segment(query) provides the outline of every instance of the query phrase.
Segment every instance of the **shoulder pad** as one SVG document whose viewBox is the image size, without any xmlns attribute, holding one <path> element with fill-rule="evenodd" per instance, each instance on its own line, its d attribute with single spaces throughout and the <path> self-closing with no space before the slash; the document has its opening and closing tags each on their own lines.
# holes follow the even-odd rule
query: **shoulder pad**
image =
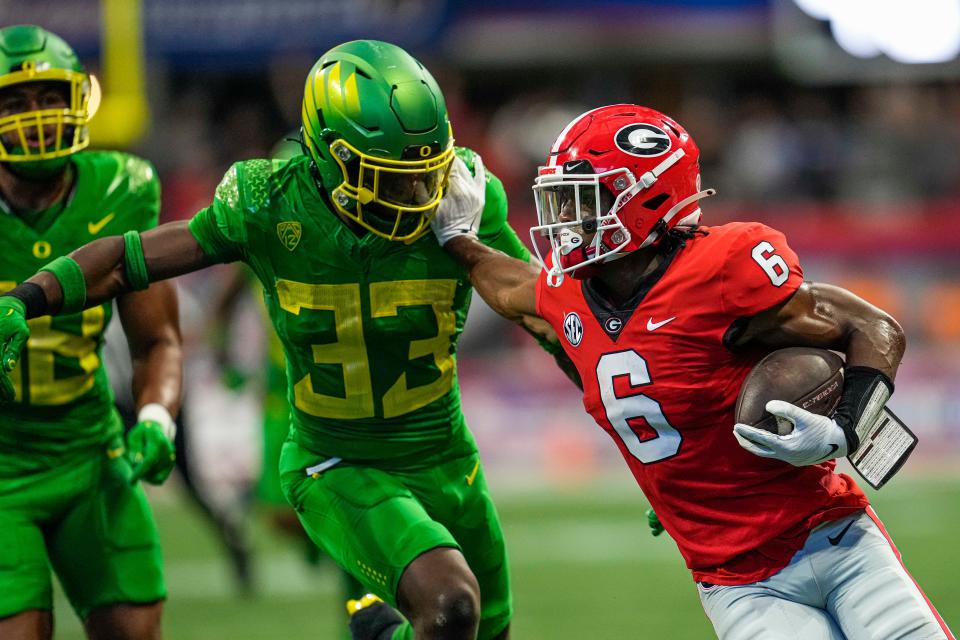
<svg viewBox="0 0 960 640">
<path fill-rule="evenodd" d="M 239 163 L 240 167 L 238 172 L 240 189 L 242 189 L 243 202 L 247 207 L 257 208 L 269 202 L 274 165 L 273 161 L 268 159 L 254 159 Z"/>
</svg>

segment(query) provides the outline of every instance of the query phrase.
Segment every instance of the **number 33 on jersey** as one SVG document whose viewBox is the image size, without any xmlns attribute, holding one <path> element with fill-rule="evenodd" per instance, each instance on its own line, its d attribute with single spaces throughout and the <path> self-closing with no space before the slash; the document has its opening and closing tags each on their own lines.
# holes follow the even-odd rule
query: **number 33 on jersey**
<svg viewBox="0 0 960 640">
<path fill-rule="evenodd" d="M 372 234 L 356 233 L 328 207 L 317 188 L 308 157 L 298 156 L 287 162 L 255 160 L 239 163 L 226 175 L 211 206 L 196 214 L 189 227 L 208 257 L 220 261 L 242 260 L 252 268 L 263 286 L 267 308 L 285 354 L 294 439 L 313 451 L 353 460 L 414 457 L 450 442 L 452 429 L 465 429 L 455 377 L 455 346 L 465 320 L 472 290 L 466 272 L 427 234 L 407 245 Z M 486 200 L 480 231 L 481 240 L 518 258 L 527 259 L 529 255 L 506 223 L 506 202 L 500 182 L 488 173 Z"/>
</svg>

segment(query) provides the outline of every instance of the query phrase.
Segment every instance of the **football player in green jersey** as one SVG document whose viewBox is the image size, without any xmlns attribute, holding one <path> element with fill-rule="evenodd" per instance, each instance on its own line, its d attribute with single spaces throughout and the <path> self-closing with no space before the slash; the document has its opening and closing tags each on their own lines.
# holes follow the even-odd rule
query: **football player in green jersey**
<svg viewBox="0 0 960 640">
<path fill-rule="evenodd" d="M 400 48 L 378 41 L 353 41 L 334 48 L 319 59 L 307 76 L 302 114 L 304 154 L 289 160 L 252 160 L 235 164 L 221 182 L 212 203 L 188 222 L 171 223 L 147 232 L 95 240 L 0 298 L 0 363 L 9 371 L 28 336 L 26 319 L 50 313 L 70 313 L 160 280 L 224 262 L 244 261 L 262 284 L 266 307 L 285 351 L 291 429 L 281 454 L 280 484 L 310 537 L 346 570 L 406 616 L 407 621 L 353 617 L 351 624 L 357 638 L 507 638 L 512 608 L 506 549 L 477 449 L 461 411 L 454 350 L 464 323 L 471 292 L 467 275 L 427 233 L 436 210 L 451 201 L 444 188 L 472 181 L 484 185 L 478 235 L 485 244 L 526 260 L 530 256 L 506 221 L 506 200 L 501 182 L 488 173 L 472 150 L 454 148 L 443 96 L 428 70 Z"/>
<path fill-rule="evenodd" d="M 17 366 L 9 368 L 0 388 L 7 403 L 0 405 L 0 638 L 44 640 L 52 636 L 52 592 L 50 570 L 54 570 L 90 638 L 160 639 L 160 617 L 165 591 L 157 529 L 138 478 L 160 484 L 173 466 L 172 424 L 181 389 L 181 357 L 176 296 L 170 284 L 164 283 L 120 296 L 116 304 L 132 350 L 134 391 L 140 416 L 125 442 L 101 359 L 104 329 L 113 312 L 109 301 L 74 306 L 58 317 L 34 314 Z M 129 230 L 135 233 L 156 226 L 160 190 L 153 168 L 143 160 L 123 153 L 82 151 L 88 144 L 87 121 L 95 109 L 96 86 L 64 40 L 34 25 L 0 28 L 0 242 L 0 288 L 10 290 L 44 265 L 95 238 Z"/>
</svg>

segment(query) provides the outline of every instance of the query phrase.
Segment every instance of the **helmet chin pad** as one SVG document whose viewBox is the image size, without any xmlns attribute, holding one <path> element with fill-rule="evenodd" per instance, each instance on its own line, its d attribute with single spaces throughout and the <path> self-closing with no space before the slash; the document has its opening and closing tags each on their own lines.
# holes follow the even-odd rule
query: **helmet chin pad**
<svg viewBox="0 0 960 640">
<path fill-rule="evenodd" d="M 4 163 L 8 170 L 19 178 L 27 181 L 38 182 L 43 182 L 51 179 L 62 173 L 66 168 L 70 161 L 69 156 L 63 156 L 45 160 L 39 160 L 27 162 L 8 162 Z"/>
</svg>

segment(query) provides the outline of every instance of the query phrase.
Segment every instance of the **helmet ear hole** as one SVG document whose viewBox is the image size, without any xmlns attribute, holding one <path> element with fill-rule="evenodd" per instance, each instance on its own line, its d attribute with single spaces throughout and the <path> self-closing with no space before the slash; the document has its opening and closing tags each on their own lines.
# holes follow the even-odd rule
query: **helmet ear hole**
<svg viewBox="0 0 960 640">
<path fill-rule="evenodd" d="M 681 135 L 680 131 L 669 122 L 665 120 L 664 120 L 662 124 L 670 130 L 675 136 L 679 138 Z"/>
<path fill-rule="evenodd" d="M 649 199 L 642 203 L 642 206 L 647 209 L 655 211 L 670 197 L 666 193 L 662 193 Z"/>
</svg>

